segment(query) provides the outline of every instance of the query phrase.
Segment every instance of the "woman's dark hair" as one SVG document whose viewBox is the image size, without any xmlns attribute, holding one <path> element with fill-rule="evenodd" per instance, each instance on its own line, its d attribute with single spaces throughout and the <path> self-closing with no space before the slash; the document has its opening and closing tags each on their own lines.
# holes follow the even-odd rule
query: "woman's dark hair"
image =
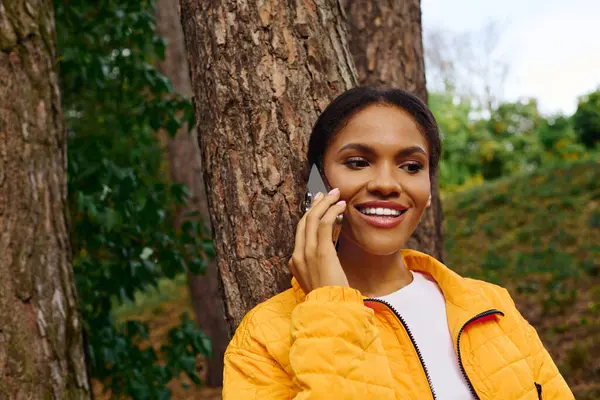
<svg viewBox="0 0 600 400">
<path fill-rule="evenodd" d="M 431 177 L 435 174 L 441 154 L 441 142 L 437 123 L 433 115 L 424 102 L 414 95 L 403 90 L 394 88 L 385 88 L 373 86 L 361 86 L 349 90 L 340 95 L 331 102 L 319 117 L 313 128 L 309 141 L 308 152 L 309 165 L 317 164 L 321 168 L 324 154 L 327 147 L 335 134 L 341 130 L 353 115 L 370 105 L 377 104 L 383 104 L 395 106 L 409 113 L 416 121 L 429 146 L 429 167 Z"/>
</svg>

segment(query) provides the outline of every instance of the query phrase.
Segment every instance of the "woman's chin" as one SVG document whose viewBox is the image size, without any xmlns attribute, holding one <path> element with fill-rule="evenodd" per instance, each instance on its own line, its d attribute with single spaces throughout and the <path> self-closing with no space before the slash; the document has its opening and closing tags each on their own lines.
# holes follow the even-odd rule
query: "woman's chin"
<svg viewBox="0 0 600 400">
<path fill-rule="evenodd" d="M 365 252 L 377 256 L 387 256 L 395 253 L 402 249 L 405 243 L 407 238 L 402 238 L 395 235 L 392 238 L 391 235 L 371 235 L 371 236 L 348 238 L 342 238 L 345 240 L 350 242 L 352 246 L 357 246 Z"/>
<path fill-rule="evenodd" d="M 371 244 L 371 243 L 363 247 L 365 251 L 373 255 L 380 256 L 388 256 L 396 253 L 403 248 L 397 243 L 385 244 L 379 243 L 375 244 L 375 243 Z"/>
</svg>

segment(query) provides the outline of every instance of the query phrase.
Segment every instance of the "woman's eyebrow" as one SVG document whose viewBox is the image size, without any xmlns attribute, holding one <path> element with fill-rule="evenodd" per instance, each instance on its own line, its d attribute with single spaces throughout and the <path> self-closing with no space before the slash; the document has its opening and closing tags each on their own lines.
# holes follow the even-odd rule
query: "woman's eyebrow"
<svg viewBox="0 0 600 400">
<path fill-rule="evenodd" d="M 427 152 L 422 147 L 418 146 L 412 146 L 401 150 L 397 153 L 398 158 L 399 157 L 403 157 L 414 154 L 415 153 L 420 153 L 426 156 L 427 156 Z"/>
<path fill-rule="evenodd" d="M 351 143 L 342 147 L 338 152 L 338 154 L 346 150 L 350 149 L 359 151 L 363 153 L 370 154 L 375 154 L 376 150 L 372 147 L 368 145 L 357 143 Z M 401 150 L 397 152 L 396 157 L 404 157 L 416 153 L 421 153 L 427 156 L 427 153 L 422 147 L 418 146 L 411 146 Z"/>
<path fill-rule="evenodd" d="M 374 148 L 370 146 L 363 144 L 355 143 L 351 143 L 342 147 L 338 152 L 338 154 L 344 151 L 349 149 L 354 150 L 361 151 L 359 152 L 370 154 L 375 154 L 376 152 Z"/>
</svg>

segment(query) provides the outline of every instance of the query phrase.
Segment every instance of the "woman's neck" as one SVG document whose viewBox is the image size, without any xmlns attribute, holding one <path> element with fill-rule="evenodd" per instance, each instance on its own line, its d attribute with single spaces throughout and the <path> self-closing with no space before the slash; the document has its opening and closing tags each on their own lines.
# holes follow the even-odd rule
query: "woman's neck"
<svg viewBox="0 0 600 400">
<path fill-rule="evenodd" d="M 411 273 L 406 266 L 402 257 L 400 251 L 389 255 L 381 256 L 368 253 L 355 244 L 347 240 L 340 239 L 338 250 L 338 256 L 348 280 L 350 287 L 357 289 L 366 297 L 377 297 L 392 293 L 411 283 L 413 278 Z"/>
</svg>

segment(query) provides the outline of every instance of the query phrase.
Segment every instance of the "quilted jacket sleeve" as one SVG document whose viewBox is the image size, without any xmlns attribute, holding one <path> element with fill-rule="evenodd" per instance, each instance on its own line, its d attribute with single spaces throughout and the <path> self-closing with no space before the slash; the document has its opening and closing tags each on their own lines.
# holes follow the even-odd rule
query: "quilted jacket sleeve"
<svg viewBox="0 0 600 400">
<path fill-rule="evenodd" d="M 291 345 L 289 353 L 289 367 L 285 369 L 269 355 L 264 337 L 259 337 L 261 329 L 249 322 L 243 331 L 238 330 L 225 355 L 224 385 L 223 396 L 225 400 L 263 399 L 268 400 L 317 400 L 334 398 L 395 400 L 392 375 L 374 320 L 374 312 L 363 304 L 360 292 L 351 288 L 333 287 L 323 287 L 310 292 L 303 303 L 296 306 L 291 315 L 291 323 L 288 332 L 268 332 L 269 337 L 291 334 Z"/>
<path fill-rule="evenodd" d="M 506 295 L 510 304 L 515 310 L 526 332 L 531 355 L 530 362 L 532 366 L 536 383 L 540 386 L 541 394 L 541 398 L 545 400 L 563 400 L 576 399 L 571 391 L 548 352 L 545 348 L 535 328 L 521 315 L 507 291 Z"/>
<path fill-rule="evenodd" d="M 535 329 L 525 321 L 528 331 L 533 360 L 534 370 L 534 374 L 536 378 L 536 382 L 541 386 L 542 396 L 541 398 L 545 400 L 559 400 L 575 399 L 573 394 L 558 369 L 548 352 L 541 341 Z"/>
</svg>

